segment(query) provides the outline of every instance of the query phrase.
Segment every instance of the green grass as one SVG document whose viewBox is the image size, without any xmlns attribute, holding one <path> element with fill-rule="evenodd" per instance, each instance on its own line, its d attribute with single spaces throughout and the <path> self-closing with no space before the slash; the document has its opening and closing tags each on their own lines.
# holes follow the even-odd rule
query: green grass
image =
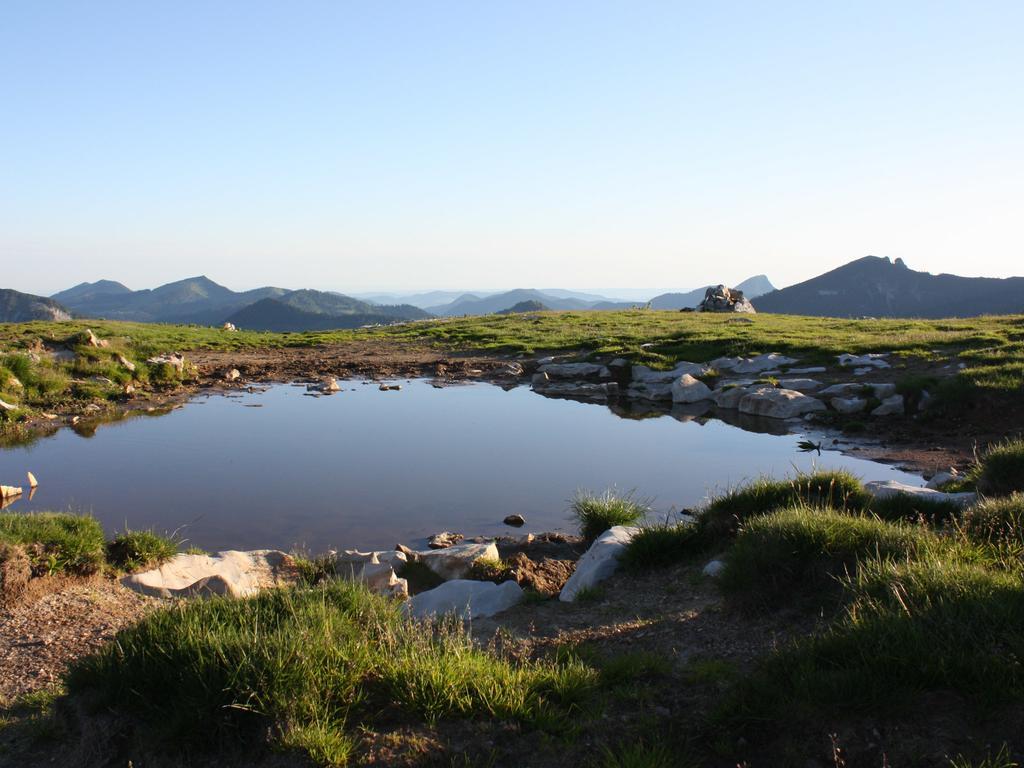
<svg viewBox="0 0 1024 768">
<path fill-rule="evenodd" d="M 1007 439 L 988 447 L 983 453 L 976 468 L 972 474 L 979 492 L 989 495 L 1005 495 L 1016 492 L 1024 491 L 1024 438 Z"/>
<path fill-rule="evenodd" d="M 664 567 L 691 559 L 705 550 L 705 544 L 698 526 L 690 523 L 668 523 L 643 527 L 632 539 L 620 559 L 622 566 L 628 570 L 635 571 Z"/>
<path fill-rule="evenodd" d="M 34 575 L 50 575 L 62 573 L 84 575 L 95 573 L 103 567 L 105 545 L 104 534 L 99 522 L 90 516 L 39 512 L 35 513 L 0 513 L 0 542 L 23 547 L 28 555 Z"/>
<path fill-rule="evenodd" d="M 155 567 L 175 556 L 178 551 L 178 542 L 171 537 L 158 534 L 150 530 L 140 531 L 125 530 L 114 537 L 106 546 L 106 555 L 108 563 L 119 570 L 129 572 L 148 567 Z"/>
<path fill-rule="evenodd" d="M 165 608 L 119 634 L 116 642 L 75 664 L 68 677 L 69 692 L 96 707 L 132 712 L 141 724 L 137 737 L 158 748 L 183 752 L 266 733 L 281 747 L 302 749 L 322 764 L 343 764 L 352 753 L 360 726 L 409 716 L 432 724 L 444 719 L 481 717 L 514 722 L 526 729 L 556 732 L 569 728 L 599 684 L 599 672 L 578 661 L 510 661 L 481 650 L 455 625 L 433 629 L 402 619 L 397 604 L 347 582 L 333 582 L 324 587 L 273 591 L 245 600 L 211 599 Z"/>
<path fill-rule="evenodd" d="M 994 547 L 1010 556 L 1021 557 L 1024 553 L 1024 493 L 1015 493 L 1006 497 L 985 499 L 964 511 L 960 524 L 965 535 L 973 541 Z"/>
<path fill-rule="evenodd" d="M 891 523 L 870 516 L 854 516 L 830 509 L 801 506 L 779 510 L 768 515 L 753 517 L 746 522 L 726 558 L 726 567 L 718 581 L 725 594 L 748 605 L 774 608 L 801 600 L 814 601 L 814 609 L 842 592 L 840 578 L 857 567 L 859 562 L 866 559 L 903 561 L 925 552 L 942 550 L 942 540 L 926 527 Z"/>
<path fill-rule="evenodd" d="M 612 527 L 635 525 L 645 518 L 649 510 L 649 504 L 636 498 L 634 492 L 620 493 L 611 488 L 601 493 L 582 490 L 577 491 L 570 505 L 571 513 L 578 526 L 581 535 L 588 541 L 592 541 Z"/>
</svg>

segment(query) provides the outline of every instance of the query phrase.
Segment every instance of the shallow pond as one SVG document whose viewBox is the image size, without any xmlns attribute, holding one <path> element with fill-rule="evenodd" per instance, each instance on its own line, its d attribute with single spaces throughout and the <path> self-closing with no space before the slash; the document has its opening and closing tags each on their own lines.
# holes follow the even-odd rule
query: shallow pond
<svg viewBox="0 0 1024 768">
<path fill-rule="evenodd" d="M 827 451 L 820 456 L 797 451 L 800 435 L 758 433 L 714 419 L 697 420 L 678 412 L 654 418 L 623 417 L 606 406 L 540 397 L 523 386 L 509 391 L 485 383 L 434 389 L 427 381 L 403 382 L 401 391 L 379 391 L 377 386 L 345 381 L 345 390 L 329 397 L 308 397 L 303 387 L 280 385 L 252 395 L 198 397 L 185 407 L 156 418 L 136 417 L 100 426 L 88 439 L 65 428 L 30 445 L 0 450 L 0 483 L 23 485 L 26 471 L 35 472 L 41 484 L 31 499 L 23 495 L 10 510 L 91 511 L 110 532 L 127 527 L 179 532 L 191 544 L 212 550 L 228 548 L 391 548 L 398 541 L 415 544 L 431 533 L 448 529 L 473 535 L 512 532 L 501 520 L 514 512 L 527 517 L 526 531 L 571 530 L 567 505 L 576 489 L 636 489 L 661 514 L 697 505 L 709 494 L 763 474 L 782 476 L 814 466 L 848 468 L 866 480 L 890 479 L 919 484 L 919 479 L 888 466 Z"/>
</svg>

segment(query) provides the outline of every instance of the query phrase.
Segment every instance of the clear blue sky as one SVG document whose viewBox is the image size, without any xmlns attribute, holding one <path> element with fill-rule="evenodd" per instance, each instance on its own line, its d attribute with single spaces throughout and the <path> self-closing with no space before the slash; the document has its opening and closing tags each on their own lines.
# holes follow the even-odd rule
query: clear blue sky
<svg viewBox="0 0 1024 768">
<path fill-rule="evenodd" d="M 0 286 L 43 293 L 106 276 L 139 289 L 200 272 L 238 289 L 263 284 L 357 291 L 367 289 L 653 286 L 683 288 L 766 272 L 778 285 L 795 282 L 866 254 L 902 256 L 912 268 L 976 275 L 1024 274 L 1024 2 L 831 2 L 435 2 L 69 1 L 4 2 L 0 15 Z"/>
</svg>

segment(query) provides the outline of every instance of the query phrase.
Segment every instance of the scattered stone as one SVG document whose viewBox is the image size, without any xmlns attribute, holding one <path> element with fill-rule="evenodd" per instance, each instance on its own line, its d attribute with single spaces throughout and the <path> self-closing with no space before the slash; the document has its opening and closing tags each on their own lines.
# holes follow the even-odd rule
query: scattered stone
<svg viewBox="0 0 1024 768">
<path fill-rule="evenodd" d="M 783 389 L 772 387 L 760 387 L 746 394 L 739 402 L 739 412 L 748 414 L 780 419 L 791 418 L 807 414 L 827 410 L 826 405 L 822 401 L 793 390 Z"/>
<path fill-rule="evenodd" d="M 880 405 L 870 412 L 872 416 L 878 416 L 901 415 L 904 413 L 904 399 L 902 395 L 896 394 L 882 400 Z"/>
<path fill-rule="evenodd" d="M 324 393 L 332 393 L 340 391 L 341 387 L 335 377 L 327 377 L 320 386 L 320 391 Z"/>
<path fill-rule="evenodd" d="M 737 409 L 742 398 L 752 391 L 751 387 L 747 386 L 725 386 L 715 390 L 712 394 L 714 402 L 719 408 L 728 409 Z"/>
<path fill-rule="evenodd" d="M 492 541 L 485 543 L 468 543 L 458 544 L 448 548 L 418 552 L 417 560 L 424 563 L 435 573 L 445 579 L 460 579 L 465 577 L 475 562 L 482 559 L 491 560 L 499 560 L 499 554 L 496 543 Z"/>
<path fill-rule="evenodd" d="M 97 348 L 105 348 L 109 346 L 109 342 L 98 338 L 91 329 L 86 329 L 85 333 L 86 335 L 86 345 Z"/>
<path fill-rule="evenodd" d="M 397 391 L 401 390 L 401 385 L 390 385 L 382 382 L 379 386 L 379 391 Z"/>
<path fill-rule="evenodd" d="M 0 485 L 0 498 L 4 499 L 11 498 L 21 495 L 24 490 L 20 487 L 10 486 L 4 485 Z"/>
<path fill-rule="evenodd" d="M 502 374 L 507 376 L 516 377 L 522 376 L 524 372 L 523 366 L 520 363 L 512 361 L 505 364 L 502 369 Z"/>
<path fill-rule="evenodd" d="M 865 367 L 882 369 L 891 368 L 890 364 L 883 359 L 889 355 L 886 353 L 871 353 L 858 356 L 848 353 L 838 355 L 838 364 L 842 367 Z"/>
<path fill-rule="evenodd" d="M 133 374 L 136 370 L 136 365 L 125 357 L 124 355 L 120 354 L 117 357 L 117 358 L 120 365 L 127 370 Z"/>
<path fill-rule="evenodd" d="M 293 585 L 299 581 L 299 572 L 292 557 L 283 552 L 275 550 L 233 551 L 220 552 L 213 556 L 194 554 L 179 554 L 157 569 L 126 576 L 120 580 L 123 585 L 143 594 L 166 598 L 220 595 L 235 597 L 247 597 L 267 588 Z"/>
<path fill-rule="evenodd" d="M 419 557 L 418 553 L 405 545 L 398 543 L 395 548 L 395 551 L 405 556 L 408 562 L 413 562 L 418 561 Z"/>
<path fill-rule="evenodd" d="M 27 474 L 27 479 L 29 487 L 34 489 L 34 488 L 38 487 L 38 482 L 36 478 L 30 470 Z"/>
<path fill-rule="evenodd" d="M 230 332 L 235 332 L 238 330 L 234 324 L 230 322 L 225 322 L 222 326 L 222 330 Z"/>
<path fill-rule="evenodd" d="M 868 387 L 872 390 L 872 394 L 877 398 L 881 400 L 891 397 L 896 394 L 896 384 L 892 383 L 869 383 L 862 386 Z"/>
<path fill-rule="evenodd" d="M 867 400 L 863 398 L 859 398 L 855 397 L 851 398 L 835 397 L 830 400 L 831 407 L 839 413 L 848 415 L 863 412 L 867 405 Z"/>
<path fill-rule="evenodd" d="M 241 378 L 241 374 L 239 370 L 234 368 L 224 373 L 224 379 L 229 382 L 233 382 Z"/>
<path fill-rule="evenodd" d="M 865 385 L 857 383 L 841 383 L 832 385 L 818 392 L 819 396 L 828 398 L 832 397 L 851 398 L 864 394 Z"/>
<path fill-rule="evenodd" d="M 722 574 L 726 567 L 726 563 L 718 558 L 707 563 L 702 570 L 702 574 L 707 577 L 716 578 Z"/>
<path fill-rule="evenodd" d="M 432 549 L 440 549 L 452 547 L 465 539 L 464 535 L 460 533 L 445 532 L 443 532 L 431 535 L 428 539 L 428 546 Z"/>
<path fill-rule="evenodd" d="M 504 524 L 515 527 L 520 527 L 525 525 L 526 521 L 525 517 L 519 514 L 507 515 L 503 520 Z"/>
<path fill-rule="evenodd" d="M 865 483 L 865 489 L 875 497 L 881 499 L 896 495 L 905 495 L 926 500 L 951 502 L 964 506 L 973 503 L 977 498 L 977 494 L 971 492 L 947 493 L 932 489 L 908 485 L 894 481 L 872 481 Z"/>
<path fill-rule="evenodd" d="M 398 552 L 386 553 L 369 552 L 371 553 L 348 552 L 336 557 L 334 571 L 339 578 L 364 584 L 370 590 L 378 594 L 403 599 L 409 597 L 409 587 L 406 579 L 397 577 L 394 567 L 405 562 L 405 556 L 395 557 L 389 562 L 381 562 L 377 555 L 402 555 Z"/>
<path fill-rule="evenodd" d="M 807 378 L 786 378 L 778 380 L 781 388 L 793 390 L 804 393 L 816 392 L 824 386 L 822 382 L 815 379 Z"/>
<path fill-rule="evenodd" d="M 737 357 L 724 357 L 713 360 L 708 364 L 713 368 L 720 370 L 730 370 L 738 374 L 762 374 L 782 366 L 787 366 L 799 361 L 777 353 L 768 353 L 749 358 Z"/>
<path fill-rule="evenodd" d="M 793 368 L 789 368 L 787 371 L 787 375 L 802 374 L 800 375 L 825 373 L 827 369 L 822 366 L 814 366 L 816 367 Z"/>
<path fill-rule="evenodd" d="M 934 490 L 938 490 L 945 484 L 959 478 L 959 474 L 952 467 L 950 471 L 941 471 L 932 476 L 925 485 L 926 488 Z"/>
<path fill-rule="evenodd" d="M 0 410 L 10 411 L 17 410 L 18 406 L 8 403 L 0 399 Z"/>
<path fill-rule="evenodd" d="M 172 366 L 179 374 L 184 372 L 185 360 L 184 356 L 176 353 L 170 353 L 149 358 L 147 362 L 151 364 L 166 364 Z"/>
<path fill-rule="evenodd" d="M 636 527 L 615 526 L 599 536 L 576 564 L 576 569 L 561 591 L 559 597 L 561 602 L 573 602 L 581 590 L 590 588 L 612 575 L 618 568 L 619 558 L 632 538 L 640 529 Z"/>
<path fill-rule="evenodd" d="M 712 399 L 712 390 L 700 380 L 689 374 L 683 374 L 680 378 L 674 381 L 671 386 L 671 395 L 673 403 L 694 403 Z"/>
<path fill-rule="evenodd" d="M 492 616 L 519 603 L 523 597 L 523 591 L 515 581 L 508 581 L 498 584 L 492 582 L 458 579 L 448 581 L 433 589 L 422 592 L 408 600 L 403 607 L 407 614 L 415 618 L 421 619 L 452 614 L 466 620 Z"/>
<path fill-rule="evenodd" d="M 560 592 L 575 570 L 576 564 L 574 560 L 554 559 L 545 557 L 539 562 L 532 561 L 525 553 L 520 552 L 513 555 L 506 561 L 513 579 L 523 588 L 532 590 L 547 597 L 554 597 Z"/>
<path fill-rule="evenodd" d="M 742 291 L 729 288 L 721 284 L 714 287 L 710 287 L 706 290 L 704 298 L 696 308 L 697 312 L 721 312 L 756 313 L 754 306 L 744 295 Z"/>
</svg>

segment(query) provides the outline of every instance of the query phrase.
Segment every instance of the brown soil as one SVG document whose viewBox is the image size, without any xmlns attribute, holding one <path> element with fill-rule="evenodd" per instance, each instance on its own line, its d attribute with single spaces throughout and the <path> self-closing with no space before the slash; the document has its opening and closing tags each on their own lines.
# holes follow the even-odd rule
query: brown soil
<svg viewBox="0 0 1024 768">
<path fill-rule="evenodd" d="M 21 597 L 0 606 L 0 705 L 7 704 L 26 694 L 58 684 L 69 663 L 103 645 L 120 629 L 136 621 L 158 603 L 123 587 L 115 580 L 98 576 L 86 579 L 49 577 L 31 580 Z"/>
</svg>

